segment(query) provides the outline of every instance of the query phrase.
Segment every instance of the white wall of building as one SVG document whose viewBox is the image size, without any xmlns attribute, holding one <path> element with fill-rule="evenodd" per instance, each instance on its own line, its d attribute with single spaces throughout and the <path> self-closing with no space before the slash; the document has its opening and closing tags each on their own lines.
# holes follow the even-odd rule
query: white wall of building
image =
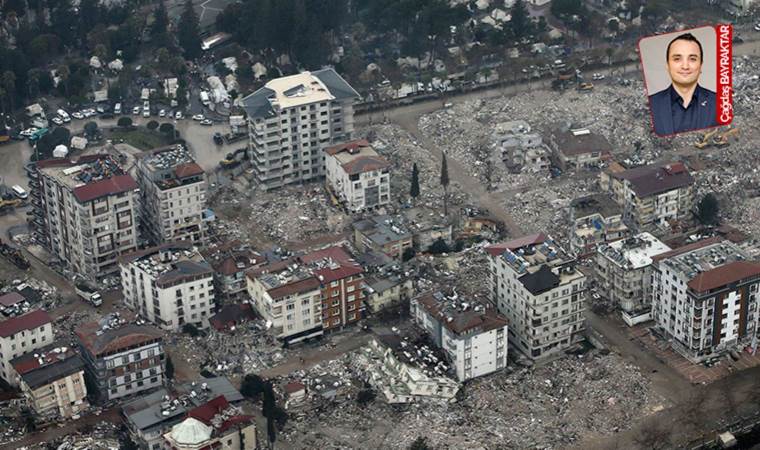
<svg viewBox="0 0 760 450">
<path fill-rule="evenodd" d="M 15 370 L 10 364 L 11 360 L 19 356 L 26 354 L 52 343 L 53 339 L 53 333 L 52 324 L 48 323 L 30 330 L 23 330 L 13 335 L 6 337 L 0 337 L 0 376 L 13 387 L 18 386 L 18 381 Z"/>
</svg>

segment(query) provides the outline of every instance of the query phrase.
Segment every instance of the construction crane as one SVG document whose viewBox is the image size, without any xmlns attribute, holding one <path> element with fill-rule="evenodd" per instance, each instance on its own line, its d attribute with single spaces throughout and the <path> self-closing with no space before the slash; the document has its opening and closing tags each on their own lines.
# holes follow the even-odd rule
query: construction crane
<svg viewBox="0 0 760 450">
<path fill-rule="evenodd" d="M 717 147 L 724 147 L 729 145 L 729 138 L 738 134 L 740 129 L 733 127 L 718 135 L 713 138 L 713 144 Z"/>
<path fill-rule="evenodd" d="M 706 146 L 710 145 L 712 137 L 719 132 L 720 128 L 716 128 L 714 129 L 709 131 L 703 134 L 702 140 L 700 142 L 696 142 L 695 145 L 696 148 L 701 149 L 705 148 Z"/>
</svg>

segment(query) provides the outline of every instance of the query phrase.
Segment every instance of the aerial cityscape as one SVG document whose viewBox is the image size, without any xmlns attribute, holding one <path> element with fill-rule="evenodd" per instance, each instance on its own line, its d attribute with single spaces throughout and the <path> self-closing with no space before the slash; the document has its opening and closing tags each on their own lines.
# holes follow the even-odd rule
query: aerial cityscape
<svg viewBox="0 0 760 450">
<path fill-rule="evenodd" d="M 760 165 L 760 1 L 744 0 L 0 0 L 0 450 L 507 449 L 760 449 Z"/>
</svg>

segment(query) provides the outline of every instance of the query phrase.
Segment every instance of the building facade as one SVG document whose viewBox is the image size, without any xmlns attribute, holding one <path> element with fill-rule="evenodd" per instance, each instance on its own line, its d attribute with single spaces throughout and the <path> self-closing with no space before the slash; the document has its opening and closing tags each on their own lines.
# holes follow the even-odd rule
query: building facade
<svg viewBox="0 0 760 450">
<path fill-rule="evenodd" d="M 510 344 L 529 358 L 538 359 L 563 351 L 582 340 L 585 327 L 584 319 L 586 278 L 575 266 L 577 261 L 567 255 L 551 237 L 543 234 L 535 234 L 507 242 L 486 247 L 490 262 L 492 299 L 499 311 L 507 320 Z"/>
<path fill-rule="evenodd" d="M 173 243 L 169 243 L 124 255 L 120 260 L 122 292 L 127 306 L 163 330 L 178 331 L 186 324 L 191 324 L 199 328 L 206 328 L 215 305 L 215 299 L 213 278 L 214 272 L 211 267 L 193 247 L 189 240 Z"/>
<path fill-rule="evenodd" d="M 30 223 L 37 240 L 70 269 L 91 280 L 118 271 L 117 259 L 119 255 L 136 249 L 138 237 L 137 221 L 138 185 L 119 165 L 110 155 L 87 155 L 74 162 L 64 159 L 40 161 L 29 172 L 33 211 Z"/>
<path fill-rule="evenodd" d="M 140 188 L 141 209 L 140 214 L 141 222 L 146 235 L 154 244 L 183 240 L 188 240 L 198 244 L 206 241 L 206 223 L 204 215 L 207 183 L 204 171 L 194 160 L 188 149 L 182 143 L 171 146 L 142 153 L 137 157 L 137 182 Z"/>
<path fill-rule="evenodd" d="M 617 172 L 603 172 L 600 177 L 602 189 L 609 192 L 618 205 L 624 209 L 624 220 L 634 232 L 654 231 L 658 228 L 669 228 L 676 222 L 690 222 L 694 203 L 694 180 L 683 163 L 679 162 L 644 166 Z"/>
<path fill-rule="evenodd" d="M 598 281 L 597 288 L 600 295 L 610 300 L 621 308 L 624 321 L 630 325 L 651 319 L 651 297 L 652 257 L 670 251 L 669 247 L 647 232 L 608 244 L 599 245 L 595 261 L 595 269 Z"/>
<path fill-rule="evenodd" d="M 350 140 L 354 130 L 353 102 L 361 96 L 333 69 L 323 69 L 313 72 L 306 72 L 269 81 L 266 85 L 244 98 L 242 102 L 248 117 L 249 139 L 249 152 L 255 181 L 261 188 L 268 190 L 294 183 L 316 180 L 325 175 L 323 149 L 332 145 Z"/>
<path fill-rule="evenodd" d="M 137 394 L 164 385 L 165 357 L 161 331 L 153 327 L 128 324 L 115 327 L 101 328 L 98 323 L 92 322 L 81 325 L 75 332 L 82 357 L 85 362 L 86 375 L 92 380 L 92 384 L 97 390 L 95 394 L 100 402 L 107 402 Z"/>
<path fill-rule="evenodd" d="M 18 357 L 35 351 L 53 342 L 52 320 L 46 311 L 36 310 L 26 314 L 1 321 L 0 326 L 0 375 L 10 386 L 18 386 L 18 379 L 10 361 Z"/>
<path fill-rule="evenodd" d="M 671 341 L 674 349 L 693 362 L 700 362 L 752 344 L 756 338 L 758 318 L 758 287 L 760 283 L 760 263 L 746 260 L 745 254 L 734 244 L 714 237 L 658 255 L 654 259 L 652 284 L 652 313 L 656 324 Z"/>
<path fill-rule="evenodd" d="M 615 241 L 626 237 L 630 234 L 628 228 L 623 221 L 623 210 L 607 194 L 597 194 L 575 199 L 571 202 L 570 209 L 571 216 L 570 247 L 572 253 L 579 258 L 594 257 L 598 245 Z"/>
<path fill-rule="evenodd" d="M 506 367 L 508 347 L 506 319 L 493 310 L 491 305 L 482 304 L 465 299 L 459 299 L 456 294 L 449 296 L 441 292 L 430 292 L 411 299 L 410 309 L 413 319 L 419 326 L 427 331 L 435 345 L 443 349 L 449 358 L 457 378 L 461 382 L 498 371 Z"/>
<path fill-rule="evenodd" d="M 366 140 L 356 140 L 325 148 L 326 185 L 334 197 L 351 212 L 358 212 L 380 208 L 390 203 L 390 164 L 375 151 Z"/>
<path fill-rule="evenodd" d="M 77 415 L 86 410 L 89 406 L 84 378 L 84 362 L 74 349 L 64 346 L 59 343 L 54 343 L 38 350 L 33 354 L 28 353 L 14 359 L 11 363 L 16 374 L 21 391 L 36 414 L 46 417 L 58 417 L 66 419 Z"/>
</svg>

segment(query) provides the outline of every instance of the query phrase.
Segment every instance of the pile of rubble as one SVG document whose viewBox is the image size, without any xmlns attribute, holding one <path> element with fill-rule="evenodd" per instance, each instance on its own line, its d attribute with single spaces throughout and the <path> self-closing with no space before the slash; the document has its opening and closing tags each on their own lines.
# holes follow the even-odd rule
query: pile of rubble
<svg viewBox="0 0 760 450">
<path fill-rule="evenodd" d="M 350 447 L 361 440 L 367 448 L 405 449 L 419 436 L 425 435 L 431 448 L 563 448 L 590 434 L 606 434 L 627 428 L 633 421 L 660 408 L 664 400 L 650 389 L 650 383 L 636 368 L 612 354 L 602 355 L 593 351 L 581 356 L 569 356 L 539 368 L 523 369 L 510 373 L 500 373 L 472 381 L 463 390 L 463 399 L 456 403 L 429 402 L 390 407 L 379 397 L 364 408 L 351 398 L 336 399 L 338 403 L 316 415 L 304 415 L 289 423 L 280 439 L 300 448 L 313 447 L 329 449 Z M 331 362 L 324 372 L 340 374 L 342 384 L 348 384 L 353 372 L 347 358 Z"/>
<path fill-rule="evenodd" d="M 489 298 L 489 285 L 483 281 L 490 279 L 489 266 L 490 262 L 488 256 L 482 248 L 482 245 L 476 245 L 459 253 L 444 257 L 438 257 L 430 256 L 426 258 L 419 258 L 418 269 L 419 277 L 417 284 L 419 291 L 423 292 L 447 285 L 453 286 L 458 294 L 486 300 Z"/>
</svg>

